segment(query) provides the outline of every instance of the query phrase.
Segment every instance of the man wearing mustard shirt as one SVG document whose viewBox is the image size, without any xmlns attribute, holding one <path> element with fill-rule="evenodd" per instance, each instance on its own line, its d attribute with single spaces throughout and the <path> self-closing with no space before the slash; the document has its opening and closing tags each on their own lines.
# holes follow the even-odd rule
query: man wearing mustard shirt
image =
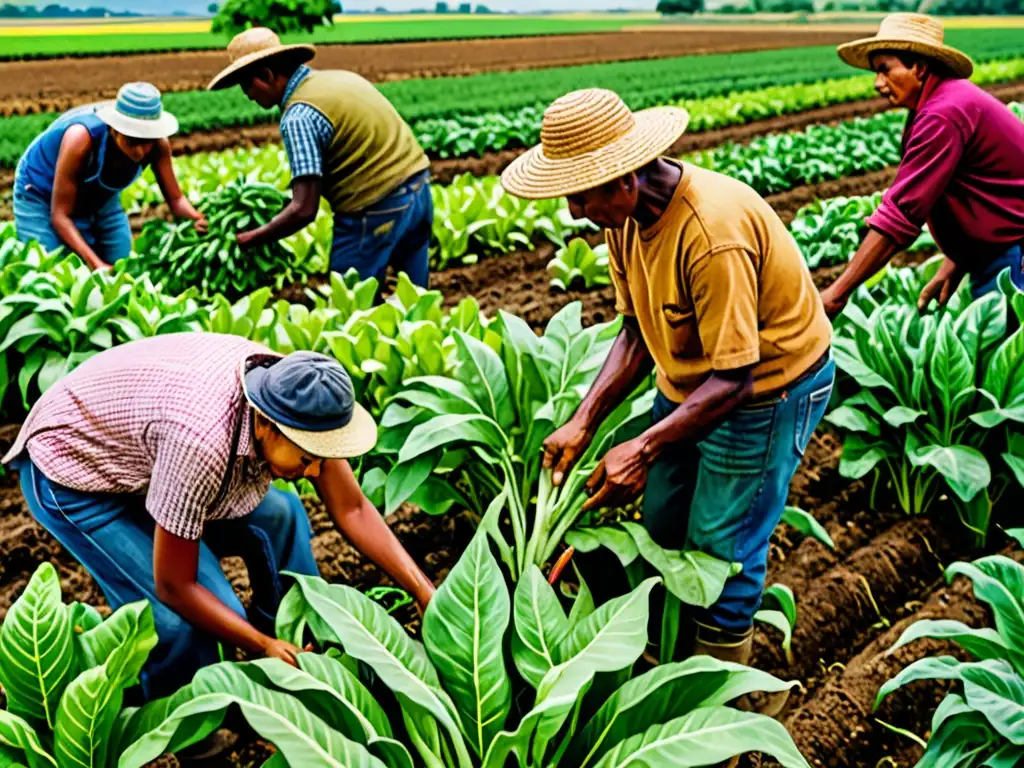
<svg viewBox="0 0 1024 768">
<path fill-rule="evenodd" d="M 214 78 L 208 87 L 211 91 L 239 85 L 250 99 L 266 109 L 281 106 L 280 129 L 292 172 L 292 201 L 266 225 L 238 235 L 239 245 L 256 247 L 288 237 L 315 220 L 321 196 L 327 199 L 334 214 L 334 235 L 330 263 L 331 271 L 343 272 L 355 267 L 362 278 L 382 278 L 389 263 L 396 272 L 404 270 L 415 284 L 426 287 L 428 280 L 428 254 L 433 218 L 433 204 L 429 184 L 429 161 L 410 128 L 387 99 L 371 83 L 356 73 L 340 70 L 315 71 L 305 64 L 316 54 L 311 45 L 282 45 L 277 35 L 267 28 L 252 28 L 236 36 L 227 47 L 231 64 Z"/>
<path fill-rule="evenodd" d="M 567 196 L 572 214 L 605 227 L 610 269 L 623 326 L 596 381 L 572 418 L 546 440 L 544 460 L 557 486 L 591 440 L 602 421 L 654 367 L 659 391 L 653 410 L 653 425 L 638 437 L 610 450 L 587 483 L 592 495 L 583 509 L 620 505 L 644 492 L 644 524 L 657 542 L 666 548 L 699 550 L 743 566 L 711 609 L 696 612 L 692 651 L 746 664 L 751 654 L 753 616 L 762 598 L 770 536 L 781 518 L 791 480 L 830 396 L 834 377 L 830 325 L 801 253 L 778 216 L 749 186 L 724 176 L 661 156 L 685 130 L 689 115 L 680 108 L 659 108 L 632 113 L 613 91 L 592 89 L 570 93 L 554 102 L 544 114 L 541 145 L 521 156 L 501 176 L 509 193 L 531 200 Z"/>
</svg>

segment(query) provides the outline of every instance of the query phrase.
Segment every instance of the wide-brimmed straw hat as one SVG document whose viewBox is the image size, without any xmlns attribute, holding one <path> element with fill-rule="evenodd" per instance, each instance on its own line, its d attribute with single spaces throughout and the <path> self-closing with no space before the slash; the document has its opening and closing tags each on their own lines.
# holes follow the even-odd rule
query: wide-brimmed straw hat
<svg viewBox="0 0 1024 768">
<path fill-rule="evenodd" d="M 875 37 L 861 39 L 838 46 L 838 54 L 846 63 L 858 68 L 871 70 L 870 54 L 884 50 L 907 51 L 931 58 L 946 66 L 956 77 L 969 78 L 973 71 L 973 62 L 966 54 L 944 43 L 944 29 L 941 22 L 924 14 L 912 13 L 895 13 L 884 18 Z"/>
<path fill-rule="evenodd" d="M 105 102 L 97 106 L 95 113 L 102 121 L 120 133 L 133 138 L 145 140 L 156 140 L 166 138 L 177 132 L 179 123 L 174 116 L 163 109 L 160 91 L 152 84 L 144 82 L 127 83 L 122 86 L 115 101 Z"/>
<path fill-rule="evenodd" d="M 233 38 L 227 48 L 230 65 L 220 72 L 207 86 L 207 90 L 216 90 L 233 86 L 237 84 L 243 71 L 255 63 L 285 55 L 296 58 L 301 63 L 311 60 L 316 54 L 314 46 L 305 44 L 282 45 L 279 36 L 268 28 L 256 27 L 240 33 Z"/>
<path fill-rule="evenodd" d="M 327 459 L 345 459 L 363 455 L 376 445 L 377 428 L 372 416 L 356 400 L 351 380 L 343 366 L 334 358 L 308 351 L 297 351 L 277 360 L 253 368 L 243 375 L 243 390 L 249 403 L 276 425 L 283 435 L 312 456 Z"/>
<path fill-rule="evenodd" d="M 596 187 L 641 168 L 667 151 L 685 131 L 689 118 L 687 110 L 676 107 L 658 107 L 633 113 L 616 93 L 603 89 L 586 89 L 569 93 L 553 102 L 544 113 L 541 132 L 541 144 L 520 156 L 502 173 L 501 184 L 510 194 L 527 199 L 546 199 L 575 194 Z"/>
</svg>

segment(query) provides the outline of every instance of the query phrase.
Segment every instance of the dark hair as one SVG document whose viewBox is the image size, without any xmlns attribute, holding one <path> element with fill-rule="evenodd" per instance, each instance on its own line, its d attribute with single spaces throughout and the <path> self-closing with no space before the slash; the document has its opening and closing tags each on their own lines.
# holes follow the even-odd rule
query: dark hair
<svg viewBox="0 0 1024 768">
<path fill-rule="evenodd" d="M 950 73 L 947 67 L 939 61 L 929 56 L 905 50 L 887 49 L 880 49 L 870 53 L 869 58 L 869 62 L 873 62 L 874 57 L 878 55 L 890 55 L 898 58 L 905 68 L 911 68 L 916 64 L 921 64 L 925 66 L 927 71 L 941 77 L 949 77 Z"/>
</svg>

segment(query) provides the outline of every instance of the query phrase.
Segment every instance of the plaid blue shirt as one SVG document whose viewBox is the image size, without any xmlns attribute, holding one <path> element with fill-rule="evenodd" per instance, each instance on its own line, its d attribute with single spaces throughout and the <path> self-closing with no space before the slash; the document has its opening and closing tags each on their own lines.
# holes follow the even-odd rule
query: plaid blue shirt
<svg viewBox="0 0 1024 768">
<path fill-rule="evenodd" d="M 285 110 L 280 121 L 280 131 L 289 162 L 293 179 L 305 176 L 323 176 L 323 155 L 334 134 L 334 129 L 331 123 L 323 113 L 310 105 L 301 103 L 293 105 Z M 289 80 L 281 102 L 282 110 L 297 88 L 311 73 L 311 67 L 302 64 Z"/>
</svg>

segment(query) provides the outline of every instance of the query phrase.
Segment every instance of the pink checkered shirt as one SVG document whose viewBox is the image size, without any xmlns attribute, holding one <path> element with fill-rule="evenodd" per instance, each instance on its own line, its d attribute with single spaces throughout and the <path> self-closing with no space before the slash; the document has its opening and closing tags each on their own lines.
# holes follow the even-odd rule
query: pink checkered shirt
<svg viewBox="0 0 1024 768">
<path fill-rule="evenodd" d="M 193 540 L 201 538 L 205 520 L 248 515 L 263 499 L 272 480 L 266 466 L 254 453 L 249 411 L 240 380 L 247 362 L 274 355 L 264 346 L 238 337 L 208 333 L 181 333 L 153 337 L 118 346 L 94 356 L 52 386 L 33 407 L 3 463 L 11 461 L 26 449 L 33 462 L 50 481 L 80 491 L 145 495 L 146 508 L 160 526 L 174 535 Z M 216 501 L 228 467 L 234 431 L 240 417 L 243 422 L 230 482 L 220 502 Z"/>
</svg>

